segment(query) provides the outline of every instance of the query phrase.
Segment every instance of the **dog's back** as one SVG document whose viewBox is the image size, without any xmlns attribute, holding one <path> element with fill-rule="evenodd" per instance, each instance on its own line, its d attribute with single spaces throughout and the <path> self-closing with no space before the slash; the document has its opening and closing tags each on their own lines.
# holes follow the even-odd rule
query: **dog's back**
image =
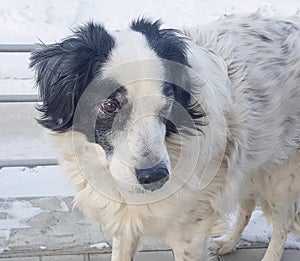
<svg viewBox="0 0 300 261">
<path fill-rule="evenodd" d="M 229 17 L 218 21 L 209 27 L 187 30 L 187 33 L 195 43 L 216 52 L 224 59 L 228 69 L 228 75 L 232 85 L 232 114 L 229 122 L 232 136 L 231 140 L 235 141 L 231 149 L 232 157 L 236 161 L 231 163 L 233 168 L 243 167 L 246 172 L 251 172 L 263 164 L 271 162 L 280 162 L 289 158 L 290 154 L 300 145 L 300 71 L 300 22 L 296 19 L 283 20 L 265 19 L 256 14 L 248 17 Z"/>
<path fill-rule="evenodd" d="M 232 108 L 230 117 L 228 121 L 231 136 L 229 140 L 229 166 L 233 170 L 247 175 L 241 175 L 243 185 L 240 190 L 240 207 L 236 225 L 230 233 L 224 237 L 216 240 L 217 252 L 223 254 L 232 251 L 244 227 L 248 222 L 256 203 L 257 197 L 260 201 L 265 215 L 273 225 L 273 232 L 271 242 L 263 260 L 280 260 L 287 234 L 290 230 L 299 235 L 300 221 L 300 165 L 300 155 L 298 151 L 300 144 L 300 21 L 294 18 L 285 20 L 265 19 L 256 14 L 248 17 L 229 17 L 217 22 L 207 30 L 197 29 L 191 31 L 190 35 L 196 43 L 216 52 L 225 60 L 231 85 L 232 97 Z"/>
</svg>

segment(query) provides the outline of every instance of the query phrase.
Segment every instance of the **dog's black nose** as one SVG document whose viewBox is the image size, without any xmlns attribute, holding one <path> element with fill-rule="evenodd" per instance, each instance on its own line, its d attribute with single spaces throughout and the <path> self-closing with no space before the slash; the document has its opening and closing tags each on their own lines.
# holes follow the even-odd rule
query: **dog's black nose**
<svg viewBox="0 0 300 261">
<path fill-rule="evenodd" d="M 169 173 L 167 167 L 156 166 L 148 169 L 136 169 L 137 180 L 139 181 L 139 182 L 145 189 L 153 191 L 160 188 L 168 181 L 169 177 Z"/>
</svg>

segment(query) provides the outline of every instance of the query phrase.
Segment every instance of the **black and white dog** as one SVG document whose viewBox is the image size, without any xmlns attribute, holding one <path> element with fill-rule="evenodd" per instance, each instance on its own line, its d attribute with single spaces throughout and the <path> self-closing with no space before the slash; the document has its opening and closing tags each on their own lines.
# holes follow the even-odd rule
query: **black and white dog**
<svg viewBox="0 0 300 261">
<path fill-rule="evenodd" d="M 78 193 L 74 201 L 85 214 L 102 222 L 113 235 L 112 260 L 131 261 L 135 252 L 140 238 L 144 235 L 164 238 L 174 251 L 175 260 L 208 260 L 208 236 L 218 228 L 220 218 L 228 211 L 234 209 L 237 199 L 241 199 L 241 209 L 236 230 L 226 237 L 217 240 L 212 244 L 217 252 L 224 253 L 232 250 L 251 214 L 257 198 L 263 198 L 274 226 L 274 236 L 263 261 L 279 261 L 286 235 L 293 228 L 299 227 L 300 219 L 298 199 L 300 190 L 299 157 L 296 153 L 300 146 L 300 21 L 267 19 L 254 15 L 244 17 L 228 17 L 206 27 L 188 29 L 182 32 L 170 29 L 161 29 L 160 23 L 141 18 L 133 22 L 127 30 L 109 32 L 100 24 L 90 23 L 81 27 L 72 35 L 59 43 L 43 46 L 32 53 L 31 66 L 35 68 L 42 104 L 38 108 L 42 115 L 38 122 L 52 131 L 52 135 L 61 152 L 61 163 Z M 291 171 L 285 173 L 287 164 Z"/>
</svg>

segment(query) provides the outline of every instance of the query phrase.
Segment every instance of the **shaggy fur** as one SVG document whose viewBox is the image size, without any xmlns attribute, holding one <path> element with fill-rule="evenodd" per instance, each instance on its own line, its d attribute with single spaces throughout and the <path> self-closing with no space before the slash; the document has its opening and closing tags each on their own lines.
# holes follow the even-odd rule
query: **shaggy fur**
<svg viewBox="0 0 300 261">
<path fill-rule="evenodd" d="M 293 233 L 300 236 L 300 174 L 300 151 L 283 164 L 279 165 L 274 165 L 263 169 L 248 176 L 243 182 L 241 187 L 240 200 L 236 223 L 229 233 L 221 237 L 214 240 L 211 246 L 215 252 L 222 255 L 230 252 L 234 250 L 246 225 L 247 225 L 257 202 L 259 202 L 266 218 L 273 226 L 273 231 L 271 241 L 263 259 L 265 261 L 280 261 L 286 239 L 289 232 Z"/>
<path fill-rule="evenodd" d="M 246 17 L 231 17 L 204 28 L 186 29 L 187 40 L 179 31 L 160 29 L 159 23 L 141 19 L 133 23 L 128 31 L 108 33 L 102 26 L 91 24 L 82 28 L 61 43 L 43 47 L 33 53 L 31 66 L 37 69 L 37 81 L 44 104 L 40 109 L 43 113 L 40 123 L 53 131 L 53 137 L 61 151 L 61 163 L 78 193 L 74 202 L 86 215 L 102 222 L 113 235 L 113 245 L 112 260 L 130 261 L 135 253 L 140 237 L 146 235 L 164 238 L 173 249 L 175 260 L 209 260 L 207 239 L 225 213 L 233 209 L 238 196 L 259 195 L 264 202 L 272 203 L 268 209 L 273 210 L 285 206 L 295 206 L 299 196 L 298 185 L 293 187 L 293 197 L 274 197 L 273 193 L 262 194 L 260 179 L 266 180 L 267 191 L 273 191 L 272 186 L 279 186 L 284 196 L 290 193 L 291 180 L 299 176 L 299 167 L 292 167 L 299 161 L 295 154 L 300 144 L 300 61 L 299 22 L 265 19 L 255 15 Z M 153 164 L 163 165 L 169 176 L 162 188 L 149 190 L 138 179 L 136 169 L 153 168 Z M 121 110 L 113 115 L 103 112 L 103 105 L 96 100 L 100 93 L 109 91 L 109 100 L 117 100 Z M 274 240 L 263 261 L 277 261 L 281 253 L 273 248 L 284 243 L 278 241 L 278 233 L 275 228 Z M 293 228 L 299 227 L 299 209 L 288 207 L 293 214 Z M 239 189 L 244 185 L 253 184 L 248 195 Z M 229 244 L 233 247 L 239 235 L 239 230 Z M 272 215 L 273 226 L 278 226 L 274 221 L 283 218 Z M 283 171 L 286 167 L 285 163 L 292 169 L 290 174 Z M 246 203 L 248 211 L 254 204 Z M 126 158 L 127 166 L 119 157 Z M 226 243 L 221 243 L 221 249 L 226 248 Z M 190 119 L 190 123 L 181 119 Z M 92 131 L 86 128 L 91 125 Z"/>
<path fill-rule="evenodd" d="M 215 240 L 211 247 L 219 254 L 225 254 L 234 250 L 244 228 L 248 223 L 257 201 L 260 203 L 267 219 L 273 226 L 273 235 L 263 261 L 280 261 L 288 231 L 299 235 L 300 215 L 299 209 L 300 187 L 300 154 L 296 152 L 300 142 L 299 133 L 300 113 L 299 109 L 300 93 L 300 21 L 296 18 L 282 20 L 264 19 L 255 14 L 249 17 L 231 17 L 216 23 L 210 28 L 197 28 L 186 30 L 192 40 L 205 48 L 213 50 L 222 56 L 228 67 L 228 72 L 232 85 L 232 94 L 235 100 L 233 110 L 239 114 L 230 129 L 230 133 L 233 135 L 228 148 L 234 148 L 230 156 L 232 160 L 228 161 L 237 165 L 230 165 L 234 172 L 237 168 L 247 175 L 242 181 L 239 194 L 239 208 L 235 225 L 230 233 Z M 239 164 L 243 164 L 243 168 L 239 168 Z M 239 142 L 235 143 L 237 137 Z"/>
</svg>

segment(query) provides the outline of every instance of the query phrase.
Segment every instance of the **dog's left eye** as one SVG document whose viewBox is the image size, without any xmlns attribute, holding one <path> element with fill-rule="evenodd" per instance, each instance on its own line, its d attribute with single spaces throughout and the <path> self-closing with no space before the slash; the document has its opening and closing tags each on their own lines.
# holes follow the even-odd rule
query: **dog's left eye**
<svg viewBox="0 0 300 261">
<path fill-rule="evenodd" d="M 103 111 L 110 114 L 115 113 L 117 113 L 119 111 L 120 107 L 117 101 L 111 100 L 113 99 L 108 99 L 103 102 L 101 106 Z"/>
</svg>

